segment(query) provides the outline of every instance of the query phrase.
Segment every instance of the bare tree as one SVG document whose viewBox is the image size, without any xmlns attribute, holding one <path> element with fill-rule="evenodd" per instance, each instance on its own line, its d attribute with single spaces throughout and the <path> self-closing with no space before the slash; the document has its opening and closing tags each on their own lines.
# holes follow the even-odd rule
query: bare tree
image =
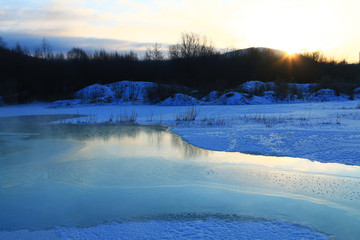
<svg viewBox="0 0 360 240">
<path fill-rule="evenodd" d="M 181 39 L 179 43 L 175 45 L 170 45 L 169 50 L 169 55 L 171 59 L 176 58 L 192 58 L 197 57 L 208 56 L 216 54 L 216 50 L 211 41 L 208 41 L 207 37 L 205 36 L 200 36 L 199 34 L 191 33 L 183 33 Z"/>
<path fill-rule="evenodd" d="M 326 62 L 328 61 L 324 55 L 320 50 L 315 50 L 317 51 L 307 52 L 303 52 L 302 55 L 306 57 L 308 57 L 317 62 Z"/>
<path fill-rule="evenodd" d="M 39 48 L 35 49 L 35 57 L 42 58 L 50 59 L 54 57 L 53 51 L 52 47 L 49 42 L 46 38 L 44 38 L 41 40 L 41 44 Z"/>
<path fill-rule="evenodd" d="M 148 47 L 145 53 L 145 60 L 151 60 L 160 61 L 164 59 L 164 56 L 162 51 L 161 50 L 161 44 L 157 43 L 156 43 L 149 47 Z"/>
<path fill-rule="evenodd" d="M 173 45 L 170 45 L 169 48 L 169 58 L 172 59 L 176 59 L 181 58 L 180 50 L 180 46 L 177 44 Z"/>
</svg>

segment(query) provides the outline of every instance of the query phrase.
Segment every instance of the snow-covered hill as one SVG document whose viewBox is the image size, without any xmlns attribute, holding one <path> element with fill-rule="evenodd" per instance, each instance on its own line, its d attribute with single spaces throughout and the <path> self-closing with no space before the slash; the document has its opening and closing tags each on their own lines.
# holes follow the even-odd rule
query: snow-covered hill
<svg viewBox="0 0 360 240">
<path fill-rule="evenodd" d="M 257 104 L 287 103 L 296 102 L 313 102 L 336 101 L 342 101 L 351 99 L 349 95 L 341 94 L 337 95 L 335 91 L 331 89 L 319 89 L 318 84 L 298 84 L 294 83 L 286 84 L 282 84 L 271 82 L 266 83 L 259 81 L 249 81 L 244 83 L 233 89 L 221 92 L 219 91 L 213 91 L 205 95 L 199 96 L 199 92 L 183 87 L 167 85 L 161 85 L 151 82 L 122 81 L 104 85 L 96 84 L 86 87 L 74 93 L 74 99 L 57 101 L 52 104 L 52 108 L 72 106 L 80 104 L 153 104 L 172 106 L 203 105 L 234 105 Z M 353 99 L 360 99 L 360 88 L 356 88 L 352 95 Z"/>
</svg>

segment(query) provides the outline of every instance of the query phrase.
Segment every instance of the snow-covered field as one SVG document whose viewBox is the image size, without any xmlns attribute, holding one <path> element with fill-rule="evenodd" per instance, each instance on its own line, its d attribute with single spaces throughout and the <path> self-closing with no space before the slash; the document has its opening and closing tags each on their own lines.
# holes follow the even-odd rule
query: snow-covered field
<svg viewBox="0 0 360 240">
<path fill-rule="evenodd" d="M 198 113 L 194 121 L 177 121 L 178 117 L 187 112 L 191 107 L 185 106 L 133 105 L 89 105 L 66 108 L 48 108 L 49 104 L 42 103 L 25 105 L 7 106 L 0 108 L 0 117 L 26 115 L 67 114 L 75 114 L 88 115 L 79 119 L 68 120 L 64 122 L 83 123 L 113 123 L 127 117 L 133 116 L 138 124 L 147 124 L 151 125 L 158 124 L 172 126 L 171 131 L 179 135 L 186 141 L 196 146 L 211 150 L 237 152 L 266 155 L 298 157 L 316 161 L 341 163 L 351 165 L 360 165 L 360 116 L 359 101 L 342 101 L 338 102 L 299 103 L 285 104 L 247 105 L 204 105 L 196 106 L 195 109 Z"/>
<path fill-rule="evenodd" d="M 324 234 L 319 233 L 309 228 L 296 224 L 278 221 L 254 221 L 226 220 L 207 218 L 208 219 L 182 220 L 163 221 L 165 220 L 137 221 L 118 223 L 113 222 L 86 228 L 69 228 L 61 227 L 51 230 L 31 231 L 23 230 L 12 232 L 0 232 L 0 236 L 2 240 L 50 240 L 54 239 L 69 240 L 77 239 L 86 240 L 96 240 L 103 239 L 107 240 L 132 239 L 146 239 L 150 240 L 165 239 L 211 239 L 215 240 L 220 239 L 257 239 L 268 240 L 279 239 L 300 240 L 302 239 L 325 240 L 330 238 Z"/>
<path fill-rule="evenodd" d="M 352 165 L 358 170 L 360 163 L 360 101 L 344 101 L 316 102 L 287 103 L 275 104 L 271 100 L 268 104 L 254 105 L 198 105 L 194 107 L 184 106 L 176 106 L 180 100 L 167 99 L 168 107 L 164 104 L 152 105 L 130 104 L 104 104 L 100 105 L 82 104 L 77 104 L 73 101 L 69 104 L 60 104 L 54 108 L 54 104 L 42 103 L 0 107 L 0 117 L 31 115 L 66 114 L 77 114 L 85 115 L 79 118 L 61 121 L 61 123 L 91 124 L 98 123 L 107 123 L 112 124 L 130 119 L 138 124 L 153 125 L 161 124 L 172 127 L 170 130 L 192 145 L 211 150 L 247 153 L 261 155 L 286 156 L 307 159 L 327 163 L 336 163 Z M 0 232 L 0 239 L 160 239 L 192 239 L 196 238 L 215 239 L 223 238 L 234 239 L 328 239 L 328 236 L 316 232 L 303 226 L 285 222 L 259 221 L 230 221 L 210 218 L 204 219 L 195 219 L 187 221 L 141 221 L 117 223 L 108 223 L 86 228 L 72 228 L 60 227 L 56 229 L 30 232 L 26 230 L 11 232 Z M 191 111 L 197 118 L 188 121 L 180 120 Z M 143 99 L 140 93 L 139 100 Z M 67 105 L 71 107 L 58 107 Z M 243 99 L 239 95 L 237 99 Z"/>
</svg>

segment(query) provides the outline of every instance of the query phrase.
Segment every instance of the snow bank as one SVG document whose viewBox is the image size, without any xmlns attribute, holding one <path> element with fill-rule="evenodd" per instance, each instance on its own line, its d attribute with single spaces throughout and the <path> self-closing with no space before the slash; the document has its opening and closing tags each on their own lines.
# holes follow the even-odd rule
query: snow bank
<svg viewBox="0 0 360 240">
<path fill-rule="evenodd" d="M 249 104 L 249 101 L 247 97 L 242 94 L 238 92 L 229 92 L 220 96 L 217 101 L 218 103 L 226 105 L 240 105 Z"/>
<path fill-rule="evenodd" d="M 51 107 L 55 108 L 64 107 L 70 107 L 79 104 L 102 104 L 107 103 L 124 104 L 153 104 L 157 103 L 162 99 L 166 99 L 159 105 L 176 106 L 185 106 L 197 104 L 226 105 L 265 104 L 279 103 L 300 102 L 309 101 L 313 102 L 336 101 L 341 101 L 348 100 L 349 96 L 342 94 L 338 97 L 332 89 L 322 89 L 314 93 L 313 90 L 319 84 L 302 84 L 292 83 L 279 85 L 279 84 L 272 82 L 265 83 L 260 81 L 249 81 L 230 91 L 225 92 L 213 91 L 206 96 L 200 99 L 195 98 L 199 95 L 198 91 L 179 86 L 161 85 L 150 82 L 143 82 L 121 81 L 119 82 L 104 85 L 96 84 L 89 86 L 78 91 L 74 94 L 75 100 L 64 100 L 54 102 Z M 354 89 L 354 99 L 360 99 L 360 88 Z M 281 90 L 281 94 L 277 93 Z"/>
<path fill-rule="evenodd" d="M 139 82 L 125 81 L 121 81 L 119 82 L 113 83 L 106 85 L 106 86 L 110 88 L 114 94 L 115 99 L 119 102 L 145 103 L 149 103 L 149 98 L 148 93 L 149 89 L 154 88 L 158 86 L 156 83 L 148 82 Z"/>
<path fill-rule="evenodd" d="M 331 101 L 345 101 L 349 99 L 348 95 L 340 94 L 340 96 L 337 96 L 334 90 L 330 89 L 322 89 L 318 91 L 309 96 L 308 99 L 310 101 L 322 102 Z"/>
<path fill-rule="evenodd" d="M 250 104 L 269 104 L 276 103 L 277 101 L 275 96 L 275 92 L 273 91 L 265 91 L 262 96 L 256 96 L 254 95 L 250 100 Z"/>
<path fill-rule="evenodd" d="M 81 100 L 92 103 L 93 102 L 110 102 L 114 97 L 114 92 L 108 87 L 103 85 L 97 84 L 93 84 L 74 93 L 74 97 Z"/>
<path fill-rule="evenodd" d="M 73 96 L 77 99 L 81 99 L 85 103 L 107 103 L 111 102 L 124 103 L 149 103 L 150 101 L 148 94 L 150 88 L 155 88 L 158 86 L 156 83 L 146 82 L 122 81 L 104 85 L 96 84 L 86 87 L 76 92 Z"/>
<path fill-rule="evenodd" d="M 185 106 L 201 104 L 201 102 L 195 98 L 184 94 L 177 93 L 161 102 L 160 105 L 169 106 Z"/>
<path fill-rule="evenodd" d="M 266 86 L 266 83 L 259 81 L 249 81 L 244 83 L 239 86 L 239 90 L 246 93 L 250 93 L 253 94 L 262 90 L 264 91 Z"/>
</svg>

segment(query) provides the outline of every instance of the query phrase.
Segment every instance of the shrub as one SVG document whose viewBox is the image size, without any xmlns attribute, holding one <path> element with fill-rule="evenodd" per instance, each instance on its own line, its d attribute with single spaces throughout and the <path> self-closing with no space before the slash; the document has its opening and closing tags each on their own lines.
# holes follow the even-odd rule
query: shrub
<svg viewBox="0 0 360 240">
<path fill-rule="evenodd" d="M 191 106 L 185 111 L 177 114 L 176 117 L 176 121 L 194 121 L 196 118 L 199 112 L 199 109 L 194 106 Z"/>
</svg>

